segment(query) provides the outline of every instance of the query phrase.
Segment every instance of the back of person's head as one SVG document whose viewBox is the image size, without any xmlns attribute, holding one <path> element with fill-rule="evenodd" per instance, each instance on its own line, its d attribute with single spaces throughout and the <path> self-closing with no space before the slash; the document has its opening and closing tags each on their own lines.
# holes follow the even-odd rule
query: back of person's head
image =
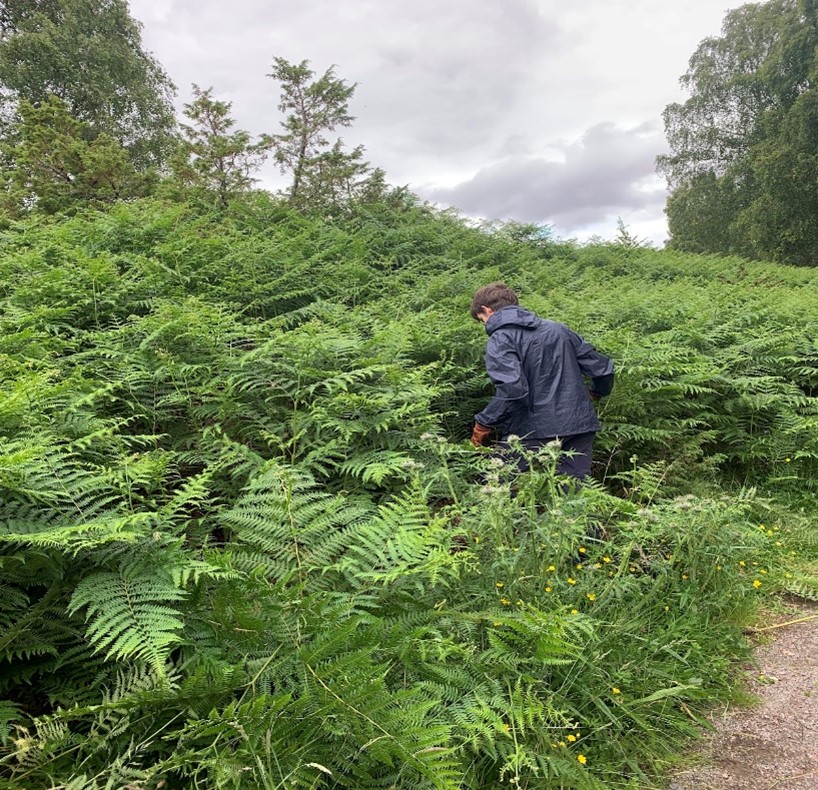
<svg viewBox="0 0 818 790">
<path fill-rule="evenodd" d="M 518 305 L 519 301 L 516 293 L 504 283 L 500 282 L 493 282 L 477 290 L 473 298 L 471 305 L 471 314 L 476 320 L 483 307 L 487 307 L 496 312 L 502 308 L 514 305 Z"/>
</svg>

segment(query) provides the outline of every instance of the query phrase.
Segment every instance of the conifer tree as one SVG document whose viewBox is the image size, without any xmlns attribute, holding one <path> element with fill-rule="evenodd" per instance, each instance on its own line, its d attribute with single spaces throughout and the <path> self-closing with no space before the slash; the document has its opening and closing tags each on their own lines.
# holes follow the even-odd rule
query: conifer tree
<svg viewBox="0 0 818 790">
<path fill-rule="evenodd" d="M 71 115 L 65 102 L 52 95 L 37 106 L 24 99 L 20 104 L 12 142 L 5 142 L 0 147 L 6 166 L 2 174 L 5 182 L 0 206 L 8 216 L 17 216 L 30 208 L 48 214 L 70 211 L 80 207 L 107 205 L 119 199 L 143 195 L 150 186 L 150 174 L 137 172 L 126 151 L 120 143 L 104 131 L 95 135 L 90 129 Z"/>
<path fill-rule="evenodd" d="M 285 115 L 282 125 L 285 132 L 270 137 L 275 159 L 283 173 L 292 177 L 287 195 L 290 202 L 301 209 L 323 208 L 371 192 L 375 183 L 383 184 L 382 171 L 372 171 L 368 163 L 363 160 L 364 146 L 357 146 L 351 151 L 345 150 L 341 139 L 330 142 L 329 135 L 339 127 L 349 127 L 355 119 L 349 112 L 348 103 L 357 86 L 337 77 L 332 66 L 316 79 L 307 59 L 293 65 L 281 57 L 275 57 L 271 76 L 281 84 L 281 97 L 278 107 Z"/>
<path fill-rule="evenodd" d="M 232 103 L 214 99 L 212 87 L 205 90 L 193 84 L 194 100 L 185 105 L 185 115 L 192 123 L 182 125 L 184 139 L 173 161 L 174 174 L 181 183 L 192 189 L 193 193 L 221 209 L 226 208 L 233 197 L 251 188 L 256 179 L 252 175 L 266 158 L 268 142 L 264 139 L 253 143 L 250 133 L 243 130 L 233 130 L 235 122 L 230 116 Z"/>
</svg>

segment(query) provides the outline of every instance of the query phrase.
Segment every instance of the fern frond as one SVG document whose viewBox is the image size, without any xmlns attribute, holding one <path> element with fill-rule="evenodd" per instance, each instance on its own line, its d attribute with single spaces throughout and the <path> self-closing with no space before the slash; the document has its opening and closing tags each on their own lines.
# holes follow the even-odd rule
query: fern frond
<svg viewBox="0 0 818 790">
<path fill-rule="evenodd" d="M 785 591 L 804 600 L 814 601 L 818 601 L 818 576 L 805 576 L 799 575 L 792 579 L 783 580 L 782 586 Z"/>
<path fill-rule="evenodd" d="M 404 479 L 408 477 L 407 463 L 415 463 L 409 455 L 403 452 L 384 450 L 375 450 L 349 459 L 338 467 L 340 472 L 352 475 L 365 483 L 373 483 L 380 486 L 388 478 L 395 478 Z"/>
<path fill-rule="evenodd" d="M 9 741 L 13 723 L 21 720 L 21 707 L 19 704 L 5 700 L 0 700 L 0 745 L 6 746 Z"/>
<path fill-rule="evenodd" d="M 165 672 L 165 662 L 171 649 L 181 641 L 180 632 L 184 625 L 178 610 L 166 604 L 184 600 L 187 594 L 178 588 L 161 568 L 147 568 L 138 566 L 121 568 L 119 572 L 97 572 L 83 579 L 75 588 L 68 609 L 71 615 L 86 607 L 87 636 L 97 652 L 106 650 L 106 656 L 123 659 L 134 658 L 147 661 L 158 675 L 163 676 Z"/>
<path fill-rule="evenodd" d="M 336 567 L 360 584 L 387 584 L 402 580 L 412 584 L 413 577 L 420 586 L 422 580 L 432 585 L 452 583 L 458 576 L 463 560 L 451 552 L 451 535 L 446 518 L 431 513 L 424 494 L 416 483 L 405 492 L 380 506 L 377 517 L 362 522 L 353 529 L 347 539 L 347 549 Z"/>
<path fill-rule="evenodd" d="M 263 563 L 277 579 L 300 578 L 302 582 L 309 575 L 316 575 L 316 583 L 320 583 L 320 577 L 343 553 L 348 540 L 347 531 L 372 511 L 368 504 L 319 491 L 311 475 L 274 464 L 251 480 L 244 494 L 228 509 L 221 510 L 220 522 L 232 531 L 238 541 L 268 556 Z"/>
</svg>

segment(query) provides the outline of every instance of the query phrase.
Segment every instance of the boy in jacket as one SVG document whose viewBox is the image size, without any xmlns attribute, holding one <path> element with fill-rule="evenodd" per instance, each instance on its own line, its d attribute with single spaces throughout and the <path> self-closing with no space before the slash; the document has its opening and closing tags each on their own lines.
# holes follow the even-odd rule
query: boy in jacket
<svg viewBox="0 0 818 790">
<path fill-rule="evenodd" d="M 535 450 L 551 441 L 560 440 L 563 451 L 571 451 L 571 455 L 561 454 L 557 472 L 580 479 L 590 474 L 592 445 L 596 433 L 601 427 L 592 403 L 611 392 L 614 379 L 614 366 L 612 361 L 563 324 L 541 318 L 520 306 L 516 293 L 503 283 L 495 282 L 481 288 L 475 293 L 471 307 L 472 316 L 483 323 L 489 337 L 485 356 L 486 370 L 496 388 L 494 396 L 486 407 L 476 415 L 471 441 L 476 447 L 485 444 L 492 433 L 496 433 L 507 448 L 508 436 L 517 435 L 526 449 Z M 522 472 L 528 468 L 525 460 L 519 459 L 518 466 Z M 586 388 L 585 378 L 590 379 L 590 389 Z"/>
</svg>

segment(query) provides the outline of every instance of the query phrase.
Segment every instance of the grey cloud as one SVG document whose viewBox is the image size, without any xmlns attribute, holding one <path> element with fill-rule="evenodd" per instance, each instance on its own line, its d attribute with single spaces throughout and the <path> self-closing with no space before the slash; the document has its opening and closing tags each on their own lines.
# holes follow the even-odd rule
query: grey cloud
<svg viewBox="0 0 818 790">
<path fill-rule="evenodd" d="M 205 0 L 165 0 L 168 11 L 164 23 L 146 26 L 145 38 L 180 88 L 181 101 L 189 99 L 190 83 L 214 87 L 217 96 L 231 100 L 239 126 L 254 132 L 278 130 L 277 87 L 265 76 L 275 54 L 293 60 L 308 59 L 317 72 L 337 63 L 337 75 L 359 84 L 350 106 L 358 121 L 344 136 L 350 145 L 363 143 L 373 164 L 381 166 L 400 184 L 429 165 L 430 152 L 449 167 L 473 167 L 473 152 L 496 147 L 498 135 L 513 135 L 521 113 L 540 106 L 549 61 L 573 39 L 561 33 L 558 19 L 536 0 L 417 0 L 412 3 L 355 2 L 279 0 L 272 8 L 268 0 L 234 0 L 227 7 Z M 136 10 L 151 0 L 132 0 Z"/>
<path fill-rule="evenodd" d="M 610 224 L 617 216 L 654 217 L 662 223 L 663 188 L 653 177 L 653 158 L 663 147 L 656 129 L 632 128 L 643 119 L 658 122 L 664 106 L 680 98 L 677 80 L 698 40 L 718 31 L 723 5 L 739 6 L 745 0 L 687 0 L 683 5 L 645 0 L 608 4 L 593 0 L 421 0 L 410 2 L 313 0 L 129 0 L 133 14 L 145 21 L 144 40 L 180 87 L 180 103 L 190 100 L 190 83 L 213 87 L 218 97 L 232 102 L 237 126 L 254 134 L 279 131 L 278 87 L 267 77 L 274 55 L 293 61 L 307 59 L 318 73 L 335 63 L 338 76 L 359 85 L 349 107 L 357 121 L 342 133 L 347 146 L 364 144 L 368 161 L 384 169 L 390 182 L 407 185 L 429 198 L 455 205 L 470 214 L 554 223 L 561 231 Z M 263 187 L 281 186 L 273 163 L 261 173 Z M 602 118 L 617 122 L 619 128 L 599 123 Z"/>
<path fill-rule="evenodd" d="M 472 178 L 449 189 L 427 188 L 418 190 L 428 199 L 458 208 L 467 214 L 497 219 L 506 218 L 551 224 L 568 231 L 598 223 L 625 210 L 637 211 L 662 206 L 667 195 L 655 178 L 655 156 L 664 148 L 658 131 L 652 124 L 622 130 L 607 122 L 590 128 L 578 142 L 562 146 L 564 161 L 553 161 L 531 156 L 511 157 L 480 169 Z"/>
</svg>

